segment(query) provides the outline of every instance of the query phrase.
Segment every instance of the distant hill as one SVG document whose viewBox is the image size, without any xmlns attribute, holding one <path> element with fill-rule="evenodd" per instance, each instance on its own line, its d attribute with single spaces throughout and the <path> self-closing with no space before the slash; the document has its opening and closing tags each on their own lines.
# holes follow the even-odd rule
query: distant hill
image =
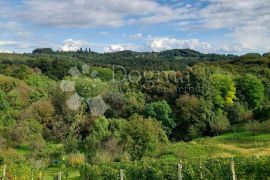
<svg viewBox="0 0 270 180">
<path fill-rule="evenodd" d="M 33 53 L 17 54 L 0 54 L 0 63 L 17 64 L 24 64 L 33 67 L 38 67 L 44 71 L 53 66 L 62 69 L 69 68 L 70 66 L 85 63 L 91 66 L 112 67 L 110 66 L 116 65 L 125 67 L 127 71 L 136 70 L 142 71 L 145 70 L 182 70 L 188 66 L 192 66 L 195 64 L 204 62 L 213 63 L 217 63 L 248 64 L 263 64 L 270 65 L 269 60 L 269 52 L 262 55 L 254 53 L 249 53 L 243 56 L 218 54 L 207 54 L 189 49 L 176 49 L 159 52 L 138 52 L 127 50 L 118 52 L 104 53 L 100 53 L 89 50 L 79 50 L 75 52 L 69 51 L 71 52 L 54 51 L 50 48 L 40 48 L 33 51 Z"/>
</svg>

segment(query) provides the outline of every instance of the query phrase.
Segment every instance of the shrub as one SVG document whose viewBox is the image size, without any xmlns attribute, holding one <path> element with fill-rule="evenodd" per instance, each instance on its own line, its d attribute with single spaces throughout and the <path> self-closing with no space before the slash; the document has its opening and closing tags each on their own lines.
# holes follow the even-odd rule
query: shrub
<svg viewBox="0 0 270 180">
<path fill-rule="evenodd" d="M 163 127 L 167 134 L 167 135 L 171 135 L 170 134 L 172 130 L 175 126 L 176 125 L 174 121 L 171 117 L 172 110 L 168 103 L 164 100 L 163 101 L 153 102 L 145 106 L 145 115 L 151 117 L 155 118 L 161 122 Z"/>
<path fill-rule="evenodd" d="M 219 135 L 217 134 L 222 133 L 228 130 L 230 126 L 230 123 L 226 115 L 220 111 L 218 111 L 215 117 L 215 118 L 212 123 L 210 123 L 211 128 L 212 132 L 214 132 L 215 135 Z"/>
<path fill-rule="evenodd" d="M 167 142 L 167 138 L 166 134 L 163 130 L 161 124 L 157 121 L 150 118 L 146 119 L 145 119 L 141 116 L 133 115 L 135 116 L 132 116 L 126 130 L 126 137 L 124 138 L 126 150 L 130 153 L 133 160 L 136 159 L 140 159 L 144 156 L 146 152 L 151 152 L 161 143 L 165 143 Z"/>
<path fill-rule="evenodd" d="M 77 167 L 85 163 L 86 159 L 84 154 L 78 153 L 72 153 L 68 155 L 67 162 L 69 166 L 73 167 Z"/>
<path fill-rule="evenodd" d="M 257 121 L 250 121 L 250 122 L 246 124 L 246 130 L 248 131 L 254 136 L 256 132 L 258 132 L 261 128 L 261 126 L 259 122 Z"/>
<path fill-rule="evenodd" d="M 231 124 L 233 124 L 240 123 L 244 121 L 246 117 L 248 112 L 247 111 L 245 107 L 239 103 L 234 103 L 233 105 L 229 106 L 228 106 L 226 110 L 227 110 L 228 119 L 230 120 Z"/>
<path fill-rule="evenodd" d="M 6 110 L 4 109 L 8 108 L 9 104 L 7 98 L 5 91 L 4 93 L 0 88 L 0 112 L 2 110 Z"/>
</svg>

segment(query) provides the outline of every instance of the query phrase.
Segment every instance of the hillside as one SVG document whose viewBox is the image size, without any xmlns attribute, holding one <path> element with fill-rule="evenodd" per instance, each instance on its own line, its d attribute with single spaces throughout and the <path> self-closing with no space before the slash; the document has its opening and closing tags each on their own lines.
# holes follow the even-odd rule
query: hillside
<svg viewBox="0 0 270 180">
<path fill-rule="evenodd" d="M 239 166 L 247 163 L 258 168 L 249 172 L 255 177 L 259 177 L 259 173 L 269 173 L 268 169 L 261 169 L 261 163 L 268 165 L 270 153 L 269 127 L 270 111 L 270 57 L 267 53 L 263 55 L 251 53 L 242 56 L 209 54 L 205 54 L 189 49 L 178 49 L 160 52 L 142 52 L 124 51 L 112 53 L 98 53 L 90 51 L 66 52 L 55 52 L 48 48 L 35 50 L 28 54 L 0 54 L 0 165 L 7 167 L 6 177 L 10 178 L 29 179 L 29 177 L 51 179 L 59 172 L 63 172 L 63 176 L 84 179 L 94 176 L 102 178 L 107 177 L 118 177 L 120 167 L 126 170 L 131 170 L 129 176 L 136 179 L 139 170 L 146 174 L 144 179 L 157 177 L 161 179 L 166 176 L 166 172 L 160 167 L 159 162 L 165 163 L 168 172 L 175 171 L 175 164 L 180 160 L 184 161 L 189 169 L 185 169 L 185 177 L 198 177 L 193 170 L 199 160 L 203 165 L 203 170 L 210 178 L 212 169 L 207 169 L 208 164 L 218 167 L 229 167 L 230 159 L 235 158 Z M 241 172 L 245 172 L 249 166 L 241 166 Z M 223 173 L 221 169 L 216 169 L 216 173 Z M 118 65 L 118 70 L 113 69 L 114 65 Z M 253 156 L 257 157 L 258 161 L 254 161 Z M 243 180 L 245 176 L 239 175 Z"/>
</svg>

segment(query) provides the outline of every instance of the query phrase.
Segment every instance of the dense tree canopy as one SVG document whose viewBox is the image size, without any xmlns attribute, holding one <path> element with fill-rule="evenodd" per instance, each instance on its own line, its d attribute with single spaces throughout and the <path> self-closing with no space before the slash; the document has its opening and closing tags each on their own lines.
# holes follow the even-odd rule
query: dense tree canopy
<svg viewBox="0 0 270 180">
<path fill-rule="evenodd" d="M 240 98 L 247 103 L 250 108 L 255 108 L 260 107 L 264 99 L 264 86 L 261 81 L 260 79 L 259 79 L 255 76 L 251 74 L 245 74 L 245 75 L 239 78 L 238 78 L 237 82 L 238 90 L 238 94 Z"/>
<path fill-rule="evenodd" d="M 54 52 L 50 49 L 36 49 L 32 54 L 0 54 L 0 140 L 1 146 L 30 150 L 36 153 L 37 159 L 46 158 L 51 159 L 64 155 L 72 165 L 77 165 L 85 161 L 90 163 L 138 160 L 155 155 L 155 151 L 161 146 L 169 141 L 190 141 L 196 138 L 207 136 L 213 136 L 230 131 L 236 126 L 249 123 L 248 127 L 254 130 L 259 122 L 269 120 L 270 94 L 270 57 L 268 52 L 262 56 L 258 54 L 248 54 L 241 56 L 228 55 L 206 54 L 187 49 L 158 52 L 140 52 L 126 51 L 111 53 L 98 53 L 91 51 L 65 52 Z M 103 101 L 93 105 L 96 110 L 105 106 L 105 112 L 97 115 L 92 113 L 88 102 L 97 97 Z M 44 152 L 49 143 L 54 143 L 58 145 L 54 152 Z M 70 109 L 70 105 L 78 105 L 77 109 Z M 129 81 L 135 79 L 139 81 Z"/>
</svg>

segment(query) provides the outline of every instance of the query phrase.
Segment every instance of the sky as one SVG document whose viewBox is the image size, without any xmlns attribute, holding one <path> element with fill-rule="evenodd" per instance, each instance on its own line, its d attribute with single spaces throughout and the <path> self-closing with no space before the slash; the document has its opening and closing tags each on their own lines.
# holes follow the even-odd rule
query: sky
<svg viewBox="0 0 270 180">
<path fill-rule="evenodd" d="M 205 53 L 240 54 L 244 54 L 248 52 L 257 52 L 259 53 L 270 52 L 270 0 L 0 0 L 0 52 L 16 52 L 18 53 L 29 52 L 36 48 L 41 48 L 50 47 L 55 50 L 66 51 L 74 51 L 80 48 L 90 48 L 94 51 L 101 52 L 112 52 L 125 50 L 142 51 L 160 51 L 172 49 L 190 48 Z"/>
</svg>

